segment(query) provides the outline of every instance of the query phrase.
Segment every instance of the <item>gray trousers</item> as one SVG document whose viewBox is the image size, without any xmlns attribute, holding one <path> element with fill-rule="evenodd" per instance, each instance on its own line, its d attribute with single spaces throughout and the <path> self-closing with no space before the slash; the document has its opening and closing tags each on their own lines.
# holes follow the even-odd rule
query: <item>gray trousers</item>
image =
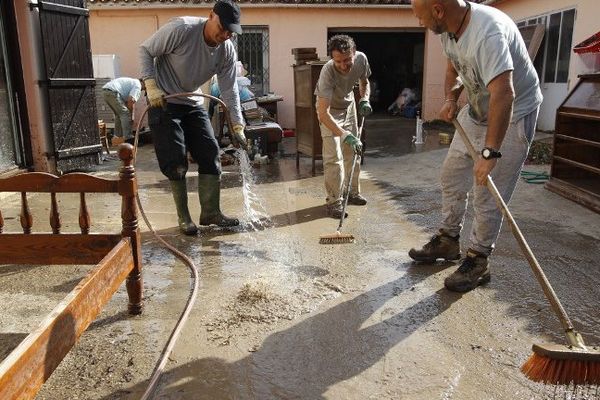
<svg viewBox="0 0 600 400">
<path fill-rule="evenodd" d="M 105 101 L 112 110 L 115 115 L 115 136 L 125 139 L 133 138 L 132 129 L 132 116 L 124 101 L 122 100 L 117 92 L 103 88 L 103 96 Z"/>
<path fill-rule="evenodd" d="M 322 151 L 324 174 L 324 181 L 327 199 L 326 200 L 327 204 L 342 204 L 343 187 L 347 182 L 352 168 L 352 164 L 354 153 L 352 147 L 342 142 L 340 137 L 334 136 L 330 129 L 321 123 L 320 125 L 322 140 Z M 329 109 L 334 120 L 341 128 L 350 132 L 356 136 L 358 132 L 356 107 L 353 102 L 347 109 L 343 110 Z M 360 163 L 357 162 L 355 168 L 350 190 L 351 195 L 360 193 L 360 185 L 359 181 L 360 167 Z"/>
<path fill-rule="evenodd" d="M 478 252 L 488 255 L 493 251 L 503 219 L 502 214 L 487 186 L 474 185 L 473 162 L 459 134 L 456 132 L 442 167 L 441 176 L 442 198 L 442 222 L 440 228 L 452 235 L 458 235 L 462 230 L 470 189 L 473 188 L 473 200 L 474 218 L 470 235 L 470 248 Z M 502 197 L 507 204 L 511 198 L 535 133 L 535 127 L 539 109 L 536 110 L 523 118 L 510 124 L 500 149 L 502 156 L 490 174 Z M 469 137 L 476 151 L 480 151 L 484 146 L 487 126 L 474 123 L 468 113 L 468 107 L 464 107 L 460 112 L 457 118 Z"/>
</svg>

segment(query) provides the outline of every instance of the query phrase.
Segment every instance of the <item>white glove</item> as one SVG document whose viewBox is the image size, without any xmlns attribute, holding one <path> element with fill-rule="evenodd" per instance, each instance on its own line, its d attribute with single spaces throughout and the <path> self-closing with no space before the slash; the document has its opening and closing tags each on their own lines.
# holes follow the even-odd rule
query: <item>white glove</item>
<svg viewBox="0 0 600 400">
<path fill-rule="evenodd" d="M 149 78 L 145 80 L 144 79 L 144 83 L 147 96 L 150 103 L 151 107 L 159 107 L 166 108 L 166 101 L 163 97 L 167 95 L 163 90 L 159 88 L 154 78 Z"/>
</svg>

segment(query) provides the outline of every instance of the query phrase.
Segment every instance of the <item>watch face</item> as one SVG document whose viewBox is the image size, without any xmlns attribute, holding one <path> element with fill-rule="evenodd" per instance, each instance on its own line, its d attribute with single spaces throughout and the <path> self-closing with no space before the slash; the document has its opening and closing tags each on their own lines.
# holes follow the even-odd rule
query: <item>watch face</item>
<svg viewBox="0 0 600 400">
<path fill-rule="evenodd" d="M 488 159 L 490 157 L 491 153 L 491 151 L 489 149 L 485 148 L 484 150 L 483 148 L 482 154 L 483 158 Z"/>
</svg>

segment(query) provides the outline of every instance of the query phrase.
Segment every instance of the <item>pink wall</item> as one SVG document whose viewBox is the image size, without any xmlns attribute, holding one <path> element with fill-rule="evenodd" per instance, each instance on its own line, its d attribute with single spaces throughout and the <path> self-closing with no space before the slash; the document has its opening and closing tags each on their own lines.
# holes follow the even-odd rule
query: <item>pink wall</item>
<svg viewBox="0 0 600 400">
<path fill-rule="evenodd" d="M 372 29 L 383 28 L 419 30 L 418 22 L 413 16 L 410 7 L 393 6 L 382 8 L 324 6 L 324 7 L 290 5 L 277 7 L 242 4 L 243 25 L 269 25 L 270 45 L 271 90 L 284 96 L 284 101 L 279 104 L 281 124 L 285 127 L 295 127 L 293 97 L 293 75 L 291 67 L 293 60 L 290 49 L 296 47 L 316 47 L 320 57 L 326 56 L 326 37 L 328 28 L 365 28 Z M 137 46 L 159 26 L 165 23 L 169 18 L 180 15 L 192 15 L 207 16 L 211 8 L 192 6 L 175 6 L 155 8 L 104 4 L 106 5 L 90 5 L 90 27 L 93 54 L 118 54 L 121 61 L 121 70 L 123 75 L 137 76 L 139 72 L 137 57 Z M 502 0 L 494 2 L 493 6 L 502 10 L 517 20 L 577 5 L 577 17 L 573 43 L 578 43 L 598 30 L 597 17 L 597 0 Z M 425 40 L 425 64 L 423 94 L 423 116 L 426 120 L 435 118 L 444 98 L 443 85 L 446 61 L 442 54 L 439 38 L 428 30 Z M 571 87 L 583 69 L 583 64 L 578 56 L 572 56 L 570 70 Z"/>
<path fill-rule="evenodd" d="M 357 28 L 420 29 L 409 7 L 394 7 L 374 9 L 360 6 L 351 8 L 325 7 L 257 7 L 242 5 L 243 24 L 269 26 L 270 46 L 270 86 L 272 91 L 283 96 L 285 101 L 279 103 L 279 123 L 285 127 L 295 127 L 292 58 L 291 49 L 295 47 L 316 47 L 320 57 L 326 57 L 326 41 L 328 28 Z M 175 16 L 184 15 L 207 16 L 210 9 L 194 7 L 149 9 L 99 6 L 91 6 L 90 21 L 91 41 L 93 54 L 117 54 L 120 58 L 122 75 L 138 76 L 137 48 L 140 42 L 153 33 L 156 28 Z M 433 115 L 438 111 L 430 106 L 430 98 L 435 105 L 443 94 L 429 92 L 440 88 L 443 75 L 439 75 L 441 52 L 437 38 L 427 33 L 426 38 L 426 49 L 431 49 L 426 56 L 426 84 L 424 92 L 424 116 Z"/>
</svg>

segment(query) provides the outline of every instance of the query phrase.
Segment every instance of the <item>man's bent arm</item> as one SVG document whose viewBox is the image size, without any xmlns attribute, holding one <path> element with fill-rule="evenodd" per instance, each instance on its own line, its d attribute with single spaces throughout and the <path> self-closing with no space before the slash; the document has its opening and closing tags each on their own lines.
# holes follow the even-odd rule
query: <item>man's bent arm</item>
<svg viewBox="0 0 600 400">
<path fill-rule="evenodd" d="M 488 111 L 487 125 L 488 125 L 485 142 L 485 146 L 499 150 L 509 125 L 511 121 L 515 96 L 512 79 L 512 71 L 509 70 L 502 73 L 494 78 L 488 85 L 488 89 L 490 93 L 490 99 Z"/>
<path fill-rule="evenodd" d="M 326 98 L 321 97 L 317 97 L 317 113 L 319 121 L 329 129 L 330 129 L 335 136 L 341 136 L 344 134 L 344 130 L 340 128 L 338 124 L 334 120 L 329 110 L 330 108 L 330 100 Z"/>
<path fill-rule="evenodd" d="M 360 98 L 368 101 L 370 98 L 370 83 L 368 79 L 364 78 L 359 80 L 359 90 Z"/>
</svg>

